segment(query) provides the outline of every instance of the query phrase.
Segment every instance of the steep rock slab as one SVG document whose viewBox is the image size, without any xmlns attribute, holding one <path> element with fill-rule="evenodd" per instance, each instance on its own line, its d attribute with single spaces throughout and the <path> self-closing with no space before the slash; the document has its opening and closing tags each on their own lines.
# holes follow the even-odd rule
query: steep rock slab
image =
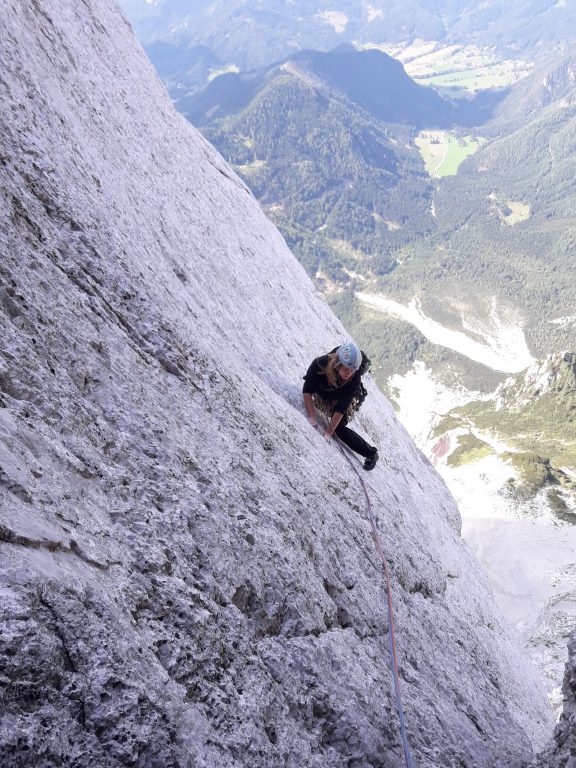
<svg viewBox="0 0 576 768">
<path fill-rule="evenodd" d="M 0 545 L 3 714 L 0 724 L 1 765 L 324 766 L 399 766 L 401 758 L 388 667 L 384 586 L 357 482 L 343 456 L 308 427 L 300 409 L 299 380 L 309 360 L 346 336 L 242 183 L 191 127 L 177 114 L 113 3 L 9 0 L 2 7 L 0 98 L 0 281 Z M 544 695 L 503 627 L 482 574 L 459 536 L 459 514 L 443 483 L 400 427 L 384 397 L 373 389 L 358 426 L 381 447 L 383 462 L 367 479 L 392 571 L 405 705 L 417 765 L 511 767 L 529 756 L 550 725 Z"/>
<path fill-rule="evenodd" d="M 576 635 L 572 635 L 568 647 L 568 657 L 562 689 L 564 700 L 563 712 L 555 729 L 553 740 L 532 764 L 532 768 L 574 768 L 576 764 L 575 748 L 576 742 Z"/>
</svg>

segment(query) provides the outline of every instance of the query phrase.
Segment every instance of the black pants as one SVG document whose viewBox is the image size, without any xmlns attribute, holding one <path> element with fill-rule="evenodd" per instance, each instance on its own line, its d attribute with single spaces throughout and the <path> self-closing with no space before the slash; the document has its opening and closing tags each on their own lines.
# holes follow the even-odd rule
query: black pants
<svg viewBox="0 0 576 768">
<path fill-rule="evenodd" d="M 346 426 L 348 422 L 348 418 L 345 414 L 334 432 L 339 439 L 353 451 L 364 457 L 370 456 L 376 453 L 377 449 L 373 446 L 371 446 L 359 435 L 354 431 Z"/>
</svg>

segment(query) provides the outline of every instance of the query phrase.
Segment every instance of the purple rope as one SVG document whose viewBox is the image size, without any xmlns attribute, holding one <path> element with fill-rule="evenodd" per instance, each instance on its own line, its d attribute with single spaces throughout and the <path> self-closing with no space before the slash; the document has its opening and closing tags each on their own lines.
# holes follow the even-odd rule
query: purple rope
<svg viewBox="0 0 576 768">
<path fill-rule="evenodd" d="M 414 768 L 406 730 L 405 720 L 400 688 L 395 638 L 391 585 L 387 563 L 382 546 L 372 511 L 371 501 L 364 481 L 350 458 L 339 443 L 338 446 L 358 478 L 366 498 L 368 515 L 372 530 L 372 536 L 377 550 L 382 562 L 386 580 L 389 629 L 389 642 L 392 672 L 394 684 L 396 705 L 398 713 L 406 768 Z"/>
</svg>

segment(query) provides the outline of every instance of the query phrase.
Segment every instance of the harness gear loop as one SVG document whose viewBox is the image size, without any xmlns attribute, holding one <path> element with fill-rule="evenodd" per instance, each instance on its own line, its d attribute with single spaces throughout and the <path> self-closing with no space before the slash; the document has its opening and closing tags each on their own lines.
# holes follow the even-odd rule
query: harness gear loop
<svg viewBox="0 0 576 768">
<path fill-rule="evenodd" d="M 348 421 L 351 422 L 362 404 L 367 395 L 367 391 L 362 383 L 360 383 L 359 390 L 352 400 L 346 411 L 345 415 Z M 312 398 L 315 406 L 329 421 L 332 416 L 337 400 L 328 401 L 319 396 L 316 392 L 312 396 Z"/>
</svg>

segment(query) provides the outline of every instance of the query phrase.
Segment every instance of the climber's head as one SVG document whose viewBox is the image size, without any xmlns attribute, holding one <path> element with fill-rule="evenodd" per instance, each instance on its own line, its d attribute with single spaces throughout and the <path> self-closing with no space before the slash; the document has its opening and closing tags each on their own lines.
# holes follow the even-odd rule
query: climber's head
<svg viewBox="0 0 576 768">
<path fill-rule="evenodd" d="M 359 368 L 362 362 L 362 355 L 360 349 L 352 342 L 347 342 L 339 347 L 336 352 L 339 362 L 343 369 L 347 369 L 351 374 L 345 378 L 350 378 Z M 341 375 L 344 371 L 340 371 Z"/>
</svg>

